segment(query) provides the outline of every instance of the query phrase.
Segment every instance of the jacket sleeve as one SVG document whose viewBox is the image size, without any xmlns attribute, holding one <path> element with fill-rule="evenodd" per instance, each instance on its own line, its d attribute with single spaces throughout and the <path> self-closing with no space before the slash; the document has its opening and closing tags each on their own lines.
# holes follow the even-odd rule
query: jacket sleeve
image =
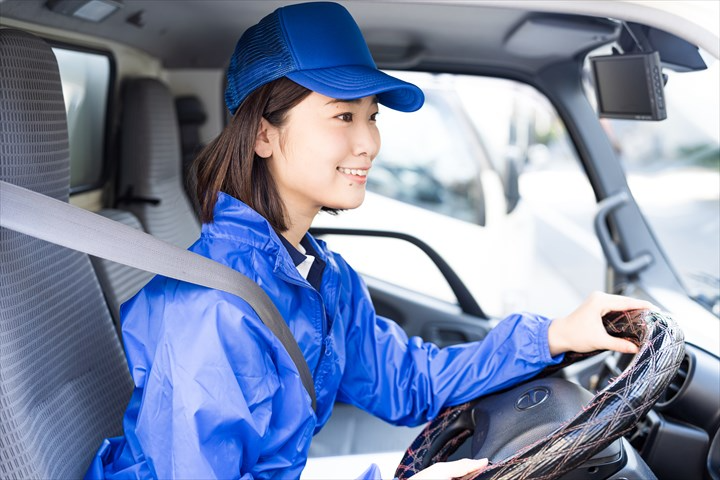
<svg viewBox="0 0 720 480">
<path fill-rule="evenodd" d="M 300 382 L 284 380 L 294 367 L 287 363 L 272 335 L 243 301 L 216 291 L 181 285 L 176 290 L 165 288 L 167 296 L 184 297 L 183 301 L 152 302 L 142 292 L 128 308 L 123 308 L 124 318 L 123 333 L 132 374 L 137 388 L 125 419 L 125 429 L 129 444 L 135 444 L 135 461 L 144 460 L 152 469 L 156 478 L 298 478 L 304 465 L 314 426 L 312 416 L 301 411 L 306 394 Z M 149 319 L 163 318 L 164 325 L 148 328 Z M 296 408 L 278 408 L 287 402 L 294 402 Z M 138 402 L 134 419 L 132 401 Z"/>
<path fill-rule="evenodd" d="M 382 480 L 381 472 L 377 465 L 373 463 L 356 479 L 359 480 Z"/>
<path fill-rule="evenodd" d="M 394 424 L 412 426 L 421 424 L 435 417 L 443 406 L 460 404 L 482 395 L 513 385 L 534 375 L 548 365 L 562 361 L 562 355 L 552 358 L 549 353 L 547 334 L 550 321 L 545 317 L 529 314 L 514 314 L 501 321 L 482 341 L 447 347 L 442 349 L 417 337 L 408 338 L 404 331 L 394 322 L 376 315 L 363 280 L 351 269 L 346 277 L 351 281 L 349 299 L 351 305 L 346 333 L 346 348 L 347 362 L 337 399 L 355 405 Z"/>
</svg>

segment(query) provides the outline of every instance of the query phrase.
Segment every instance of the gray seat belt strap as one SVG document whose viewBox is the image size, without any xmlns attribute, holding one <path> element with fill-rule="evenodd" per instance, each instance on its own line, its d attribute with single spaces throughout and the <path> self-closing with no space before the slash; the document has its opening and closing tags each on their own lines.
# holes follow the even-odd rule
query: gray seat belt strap
<svg viewBox="0 0 720 480">
<path fill-rule="evenodd" d="M 313 410 L 316 410 L 316 398 L 312 375 L 298 344 L 278 310 L 266 293 L 251 279 L 227 266 L 165 242 L 139 230 L 39 193 L 0 180 L 0 225 L 11 230 L 91 255 L 164 276 L 210 288 L 224 291 L 239 297 L 249 304 L 263 322 L 281 342 L 297 367 L 301 380 L 311 399 Z"/>
</svg>

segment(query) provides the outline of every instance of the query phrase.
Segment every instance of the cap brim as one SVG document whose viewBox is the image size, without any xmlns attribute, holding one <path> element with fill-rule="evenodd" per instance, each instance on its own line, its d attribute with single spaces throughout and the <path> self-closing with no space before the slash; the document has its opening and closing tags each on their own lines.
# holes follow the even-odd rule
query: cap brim
<svg viewBox="0 0 720 480">
<path fill-rule="evenodd" d="M 354 65 L 292 72 L 285 75 L 291 80 L 313 91 L 332 98 L 347 100 L 376 95 L 379 103 L 395 110 L 406 112 L 417 111 L 424 104 L 424 94 L 417 86 L 396 78 L 372 67 Z"/>
</svg>

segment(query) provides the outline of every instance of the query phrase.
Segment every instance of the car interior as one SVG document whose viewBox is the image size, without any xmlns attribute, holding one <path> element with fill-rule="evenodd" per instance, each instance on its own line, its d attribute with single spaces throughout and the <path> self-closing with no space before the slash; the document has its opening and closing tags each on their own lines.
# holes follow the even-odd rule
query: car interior
<svg viewBox="0 0 720 480">
<path fill-rule="evenodd" d="M 720 478 L 720 321 L 709 306 L 692 297 L 629 187 L 627 174 L 587 93 L 587 68 L 591 52 L 636 55 L 658 67 L 656 81 L 664 83 L 663 72 L 686 74 L 704 70 L 720 56 L 717 34 L 661 10 L 650 15 L 634 2 L 611 8 L 601 2 L 485 2 L 343 2 L 359 23 L 380 69 L 488 77 L 530 85 L 549 100 L 565 127 L 582 173 L 592 189 L 594 210 L 590 219 L 602 261 L 602 289 L 652 301 L 675 319 L 685 336 L 659 396 L 618 440 L 596 449 L 551 479 Z M 222 98 L 225 64 L 240 33 L 276 7 L 292 2 L 274 1 L 0 0 L 0 179 L 150 235 L 173 247 L 186 248 L 199 236 L 200 228 L 192 186 L 192 160 L 212 131 L 216 135 L 227 120 Z M 133 387 L 122 345 L 119 309 L 154 273 L 82 252 L 73 239 L 69 248 L 1 224 L 0 237 L 0 478 L 81 478 L 103 439 L 122 434 L 122 416 Z M 488 229 L 494 221 L 489 183 L 478 183 L 480 193 L 458 187 L 452 196 L 423 193 L 442 191 L 441 179 L 429 186 L 416 183 L 400 184 L 396 214 L 371 228 L 351 213 L 320 219 L 311 232 L 332 244 L 358 246 L 361 259 L 372 240 L 393 240 L 419 252 L 439 274 L 453 300 L 441 300 L 370 274 L 364 275 L 377 313 L 399 323 L 410 337 L 416 335 L 441 347 L 482 339 L 503 316 L 475 294 L 472 287 L 433 239 L 399 228 L 407 202 L 419 210 L 448 198 L 464 198 L 483 205 L 471 221 Z M 389 425 L 352 406 L 338 403 L 328 424 L 313 440 L 305 478 L 351 478 L 362 471 L 340 471 L 337 461 L 382 459 L 391 473 L 424 427 L 408 428 Z M 605 352 L 573 363 L 536 381 L 555 395 L 540 437 L 552 435 L 592 398 L 639 361 L 631 356 Z M 101 120 L 83 120 L 86 106 L 67 103 L 75 87 L 65 69 L 59 50 L 92 53 L 108 62 Z M 488 456 L 477 437 L 490 431 L 500 443 L 491 455 L 494 463 L 532 445 L 538 437 L 498 431 L 473 418 L 469 436 L 458 437 L 449 458 Z M 503 215 L 512 215 L 523 203 L 515 168 L 498 169 L 486 158 L 478 169 L 499 180 Z M 502 404 L 529 390 L 527 384 L 480 399 L 476 410 L 501 418 Z M 425 177 L 427 169 L 385 164 L 386 183 L 377 182 L 377 192 L 391 191 L 397 178 Z M 626 114 L 650 123 L 673 115 L 672 108 L 657 110 L 663 89 L 634 94 L 652 96 L 653 113 Z M 437 233 L 442 235 L 446 206 L 433 211 Z M 46 225 L 22 217 L 24 231 L 42 231 Z M 2 197 L 0 219 L 9 218 L 15 205 Z M 83 156 L 94 159 L 90 168 L 76 160 Z M 83 141 L 96 150 L 82 154 Z M 518 418 L 517 427 L 529 429 L 525 419 Z M 90 181 L 83 179 L 94 168 L 97 173 Z"/>
</svg>

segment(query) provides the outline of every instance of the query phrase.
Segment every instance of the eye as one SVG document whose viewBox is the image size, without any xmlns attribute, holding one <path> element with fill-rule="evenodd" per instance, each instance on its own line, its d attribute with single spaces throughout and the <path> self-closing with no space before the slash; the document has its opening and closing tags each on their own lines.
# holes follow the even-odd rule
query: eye
<svg viewBox="0 0 720 480">
<path fill-rule="evenodd" d="M 346 112 L 336 116 L 335 118 L 337 118 L 344 122 L 352 122 L 353 118 L 353 114 L 349 112 Z"/>
<path fill-rule="evenodd" d="M 377 116 L 378 116 L 380 112 L 374 112 L 370 117 L 370 121 L 374 122 L 377 121 Z"/>
</svg>

